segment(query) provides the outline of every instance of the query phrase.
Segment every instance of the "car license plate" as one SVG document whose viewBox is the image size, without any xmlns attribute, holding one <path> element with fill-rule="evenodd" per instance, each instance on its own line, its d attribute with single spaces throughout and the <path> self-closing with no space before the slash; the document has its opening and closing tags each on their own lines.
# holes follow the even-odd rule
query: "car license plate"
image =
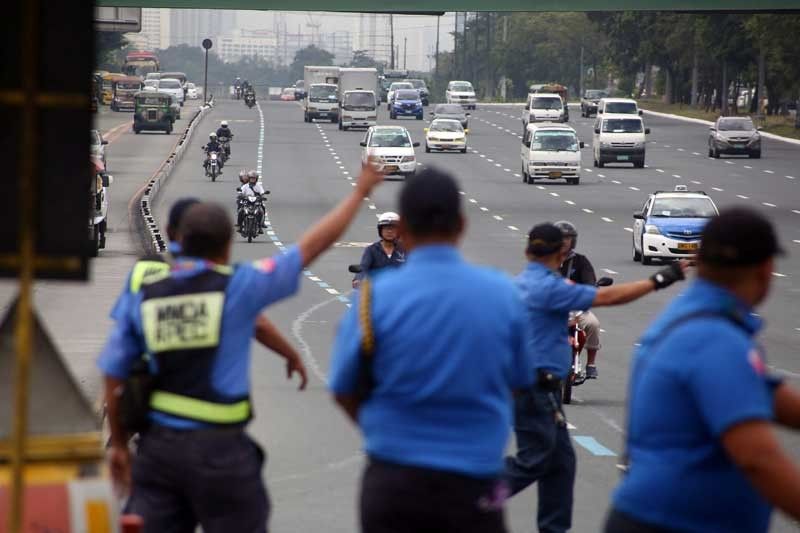
<svg viewBox="0 0 800 533">
<path fill-rule="evenodd" d="M 618 161 L 628 161 L 630 158 L 630 156 L 626 155 L 618 155 L 617 158 Z"/>
<path fill-rule="evenodd" d="M 562 172 L 558 171 L 551 171 L 553 172 L 549 172 L 549 178 L 561 178 L 562 176 Z"/>
<path fill-rule="evenodd" d="M 745 145 L 743 144 L 732 144 L 733 148 L 741 149 L 745 147 Z"/>
<path fill-rule="evenodd" d="M 698 248 L 698 243 L 678 243 L 677 249 L 681 250 L 697 250 Z"/>
<path fill-rule="evenodd" d="M 387 172 L 394 172 L 398 170 L 398 166 L 394 165 L 388 165 L 384 166 L 384 171 Z"/>
</svg>

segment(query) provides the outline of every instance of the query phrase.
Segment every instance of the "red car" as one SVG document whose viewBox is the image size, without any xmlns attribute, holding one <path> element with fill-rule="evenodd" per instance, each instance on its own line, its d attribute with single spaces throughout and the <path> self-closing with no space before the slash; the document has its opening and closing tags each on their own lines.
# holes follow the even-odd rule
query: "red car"
<svg viewBox="0 0 800 533">
<path fill-rule="evenodd" d="M 281 97 L 280 95 L 280 100 L 285 101 L 294 101 L 295 99 L 295 89 L 293 88 L 287 88 L 282 91 Z"/>
</svg>

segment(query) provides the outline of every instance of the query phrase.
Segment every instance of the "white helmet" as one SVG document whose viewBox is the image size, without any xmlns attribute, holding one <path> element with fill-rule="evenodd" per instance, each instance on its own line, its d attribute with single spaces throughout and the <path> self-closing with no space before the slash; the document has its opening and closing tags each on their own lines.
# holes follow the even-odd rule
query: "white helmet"
<svg viewBox="0 0 800 533">
<path fill-rule="evenodd" d="M 220 124 L 221 127 L 228 127 L 228 121 L 226 120 L 222 120 Z"/>
<path fill-rule="evenodd" d="M 217 136 L 216 132 L 211 132 L 209 135 L 209 139 L 211 140 L 215 140 L 217 137 Z"/>
<path fill-rule="evenodd" d="M 378 234 L 382 239 L 381 230 L 384 227 L 397 225 L 400 219 L 399 215 L 394 212 L 385 212 L 379 216 L 377 226 Z"/>
</svg>

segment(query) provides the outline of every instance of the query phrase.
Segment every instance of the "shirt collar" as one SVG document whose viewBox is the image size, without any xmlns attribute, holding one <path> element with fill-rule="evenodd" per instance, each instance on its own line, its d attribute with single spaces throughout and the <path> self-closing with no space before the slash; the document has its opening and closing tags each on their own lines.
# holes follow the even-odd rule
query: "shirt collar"
<svg viewBox="0 0 800 533">
<path fill-rule="evenodd" d="M 176 241 L 170 241 L 167 247 L 168 251 L 172 256 L 177 257 L 182 254 L 182 247 L 180 243 Z"/>
<path fill-rule="evenodd" d="M 533 272 L 538 274 L 547 273 L 555 275 L 555 272 L 548 267 L 538 262 L 534 261 L 529 261 L 526 267 L 526 271 Z"/>
<path fill-rule="evenodd" d="M 214 270 L 219 272 L 228 274 L 232 272 L 232 267 L 228 265 L 220 265 L 205 259 L 185 256 L 180 256 L 173 264 L 171 270 L 173 272 L 177 272 L 192 273 L 207 270 Z"/>
<path fill-rule="evenodd" d="M 763 320 L 755 314 L 754 309 L 728 289 L 705 279 L 698 279 L 689 285 L 685 297 L 692 302 L 696 302 L 699 309 L 704 310 L 720 311 L 731 317 L 752 333 L 758 332 L 763 326 Z"/>
<path fill-rule="evenodd" d="M 455 246 L 448 244 L 432 244 L 418 247 L 408 254 L 408 263 L 415 263 L 428 262 L 461 261 L 461 255 L 459 251 Z"/>
</svg>

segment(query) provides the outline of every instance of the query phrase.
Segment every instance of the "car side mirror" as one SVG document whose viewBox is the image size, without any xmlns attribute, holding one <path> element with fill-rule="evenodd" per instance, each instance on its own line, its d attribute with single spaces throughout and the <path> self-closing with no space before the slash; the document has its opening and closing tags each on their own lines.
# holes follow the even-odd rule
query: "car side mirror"
<svg viewBox="0 0 800 533">
<path fill-rule="evenodd" d="M 353 265 L 349 265 L 348 270 L 350 273 L 357 274 L 361 273 L 362 271 L 361 265 L 357 264 L 351 264 Z"/>
<path fill-rule="evenodd" d="M 420 142 L 413 142 L 412 145 L 414 147 L 418 147 L 420 146 Z"/>
<path fill-rule="evenodd" d="M 366 147 L 367 145 L 365 141 L 362 141 L 359 143 L 361 147 Z"/>
<path fill-rule="evenodd" d="M 595 128 L 594 131 L 595 134 L 600 134 L 600 130 L 599 128 Z"/>
<path fill-rule="evenodd" d="M 431 117 L 435 117 L 436 115 L 436 113 L 435 112 L 431 112 L 430 115 Z"/>
<path fill-rule="evenodd" d="M 763 127 L 758 127 L 757 126 L 756 131 L 763 131 Z"/>
<path fill-rule="evenodd" d="M 528 105 L 526 105 L 525 108 L 525 110 L 530 110 L 530 106 Z"/>
<path fill-rule="evenodd" d="M 639 220 L 643 220 L 644 218 L 643 212 L 641 211 L 637 211 L 633 213 L 633 218 Z"/>
<path fill-rule="evenodd" d="M 601 277 L 596 283 L 597 288 L 598 287 L 605 287 L 609 286 L 613 284 L 613 279 L 609 277 Z"/>
<path fill-rule="evenodd" d="M 585 147 L 585 143 L 582 141 L 579 142 L 579 146 L 582 150 Z"/>
<path fill-rule="evenodd" d="M 643 110 L 639 110 L 638 113 L 639 116 L 643 116 Z"/>
<path fill-rule="evenodd" d="M 113 176 L 106 173 L 102 173 L 101 176 L 102 182 L 104 187 L 109 187 L 113 182 Z"/>
<path fill-rule="evenodd" d="M 651 133 L 651 132 L 650 128 L 645 128 L 645 134 L 647 135 Z"/>
<path fill-rule="evenodd" d="M 264 195 L 268 195 L 272 192 L 269 190 L 265 190 Z"/>
<path fill-rule="evenodd" d="M 603 110 L 598 110 L 597 113 L 599 114 L 603 114 Z"/>
<path fill-rule="evenodd" d="M 713 132 L 714 131 L 716 131 L 716 128 L 714 126 L 710 126 L 712 127 L 709 127 L 709 130 Z"/>
<path fill-rule="evenodd" d="M 102 145 L 107 145 L 109 144 L 108 140 L 104 139 L 102 141 Z"/>
<path fill-rule="evenodd" d="M 237 187 L 236 190 L 237 192 L 241 192 L 241 187 Z"/>
</svg>

